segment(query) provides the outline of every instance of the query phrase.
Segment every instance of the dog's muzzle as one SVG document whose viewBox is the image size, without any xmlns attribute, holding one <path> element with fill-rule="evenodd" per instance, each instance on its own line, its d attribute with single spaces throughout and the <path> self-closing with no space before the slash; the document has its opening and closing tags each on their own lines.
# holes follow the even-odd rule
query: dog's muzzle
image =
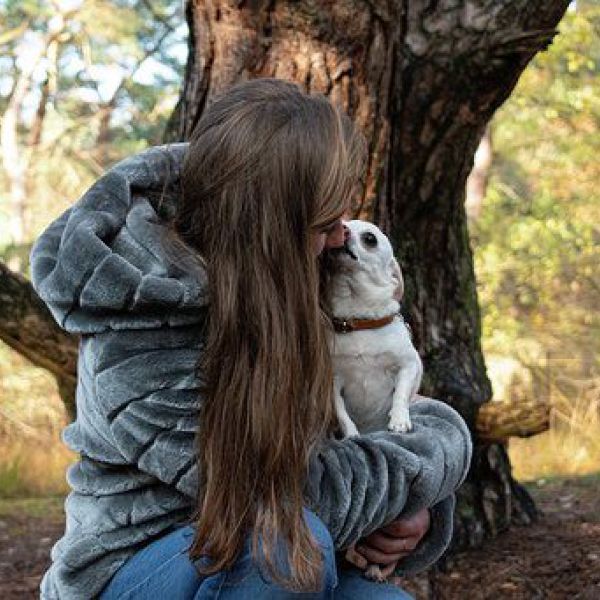
<svg viewBox="0 0 600 600">
<path fill-rule="evenodd" d="M 330 251 L 335 257 L 344 253 L 349 255 L 353 260 L 358 261 L 358 257 L 354 254 L 348 245 L 346 240 L 343 246 L 342 246 L 338 248 L 334 248 L 330 249 Z"/>
</svg>

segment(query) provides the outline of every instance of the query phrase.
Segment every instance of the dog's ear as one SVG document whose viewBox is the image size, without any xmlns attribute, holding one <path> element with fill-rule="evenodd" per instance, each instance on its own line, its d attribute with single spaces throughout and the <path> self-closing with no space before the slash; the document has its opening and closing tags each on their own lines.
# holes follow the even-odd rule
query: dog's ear
<svg viewBox="0 0 600 600">
<path fill-rule="evenodd" d="M 390 260 L 389 267 L 391 272 L 391 276 L 392 280 L 395 284 L 395 288 L 393 296 L 394 300 L 400 302 L 403 296 L 404 290 L 404 285 L 402 273 L 399 264 L 394 257 Z"/>
</svg>

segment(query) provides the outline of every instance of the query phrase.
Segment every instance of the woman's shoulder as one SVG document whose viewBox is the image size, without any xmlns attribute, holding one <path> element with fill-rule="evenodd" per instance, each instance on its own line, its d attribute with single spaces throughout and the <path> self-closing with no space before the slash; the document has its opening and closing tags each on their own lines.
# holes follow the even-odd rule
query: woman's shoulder
<svg viewBox="0 0 600 600">
<path fill-rule="evenodd" d="M 70 332 L 85 334 L 114 329 L 137 328 L 154 328 L 169 324 L 188 324 L 198 320 L 200 310 L 207 302 L 206 277 L 200 268 L 192 272 L 179 268 L 170 261 L 165 244 L 165 206 L 177 202 L 179 193 L 179 168 L 186 145 L 152 148 L 119 163 L 94 183 L 81 199 L 50 224 L 35 242 L 30 256 L 33 287 L 48 306 L 59 325 Z"/>
</svg>

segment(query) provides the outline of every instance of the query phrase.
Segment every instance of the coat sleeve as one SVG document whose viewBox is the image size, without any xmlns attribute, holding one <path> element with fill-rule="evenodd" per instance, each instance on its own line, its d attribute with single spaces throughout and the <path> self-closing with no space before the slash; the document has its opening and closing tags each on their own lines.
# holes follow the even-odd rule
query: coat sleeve
<svg viewBox="0 0 600 600">
<path fill-rule="evenodd" d="M 421 399 L 411 406 L 412 432 L 405 434 L 380 432 L 363 436 L 327 441 L 314 454 L 311 460 L 308 485 L 306 491 L 310 506 L 328 527 L 337 549 L 345 549 L 378 528 L 402 516 L 409 516 L 423 508 L 429 508 L 432 517 L 429 531 L 415 551 L 401 563 L 399 573 L 408 574 L 422 570 L 437 560 L 450 543 L 453 525 L 454 491 L 465 479 L 471 459 L 472 445 L 468 428 L 458 413 L 444 403 L 429 399 Z"/>
</svg>

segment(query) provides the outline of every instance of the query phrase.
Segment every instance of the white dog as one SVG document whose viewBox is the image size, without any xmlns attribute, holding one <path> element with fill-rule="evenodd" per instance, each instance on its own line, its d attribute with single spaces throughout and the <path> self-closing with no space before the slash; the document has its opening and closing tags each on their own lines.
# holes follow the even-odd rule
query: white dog
<svg viewBox="0 0 600 600">
<path fill-rule="evenodd" d="M 327 289 L 327 294 L 336 332 L 332 344 L 335 407 L 340 427 L 345 437 L 387 429 L 403 433 L 411 430 L 408 406 L 420 387 L 423 369 L 420 358 L 412 343 L 410 332 L 399 312 L 399 302 L 403 295 L 403 278 L 388 238 L 374 224 L 358 220 L 346 222 L 351 233 L 343 248 L 333 252 L 334 263 Z M 383 581 L 394 571 L 393 564 L 382 570 L 378 565 L 369 565 L 365 573 L 368 578 Z M 348 550 L 347 559 L 357 565 L 356 552 L 353 547 Z"/>
<path fill-rule="evenodd" d="M 403 278 L 388 238 L 374 224 L 358 220 L 346 222 L 351 233 L 343 248 L 335 252 L 335 265 L 328 287 L 328 300 L 333 314 L 336 331 L 333 342 L 334 390 L 335 406 L 340 426 L 345 437 L 386 429 L 396 432 L 408 432 L 411 428 L 408 406 L 420 387 L 423 368 L 420 358 L 412 343 L 409 329 L 399 314 L 399 302 L 403 294 Z"/>
</svg>

